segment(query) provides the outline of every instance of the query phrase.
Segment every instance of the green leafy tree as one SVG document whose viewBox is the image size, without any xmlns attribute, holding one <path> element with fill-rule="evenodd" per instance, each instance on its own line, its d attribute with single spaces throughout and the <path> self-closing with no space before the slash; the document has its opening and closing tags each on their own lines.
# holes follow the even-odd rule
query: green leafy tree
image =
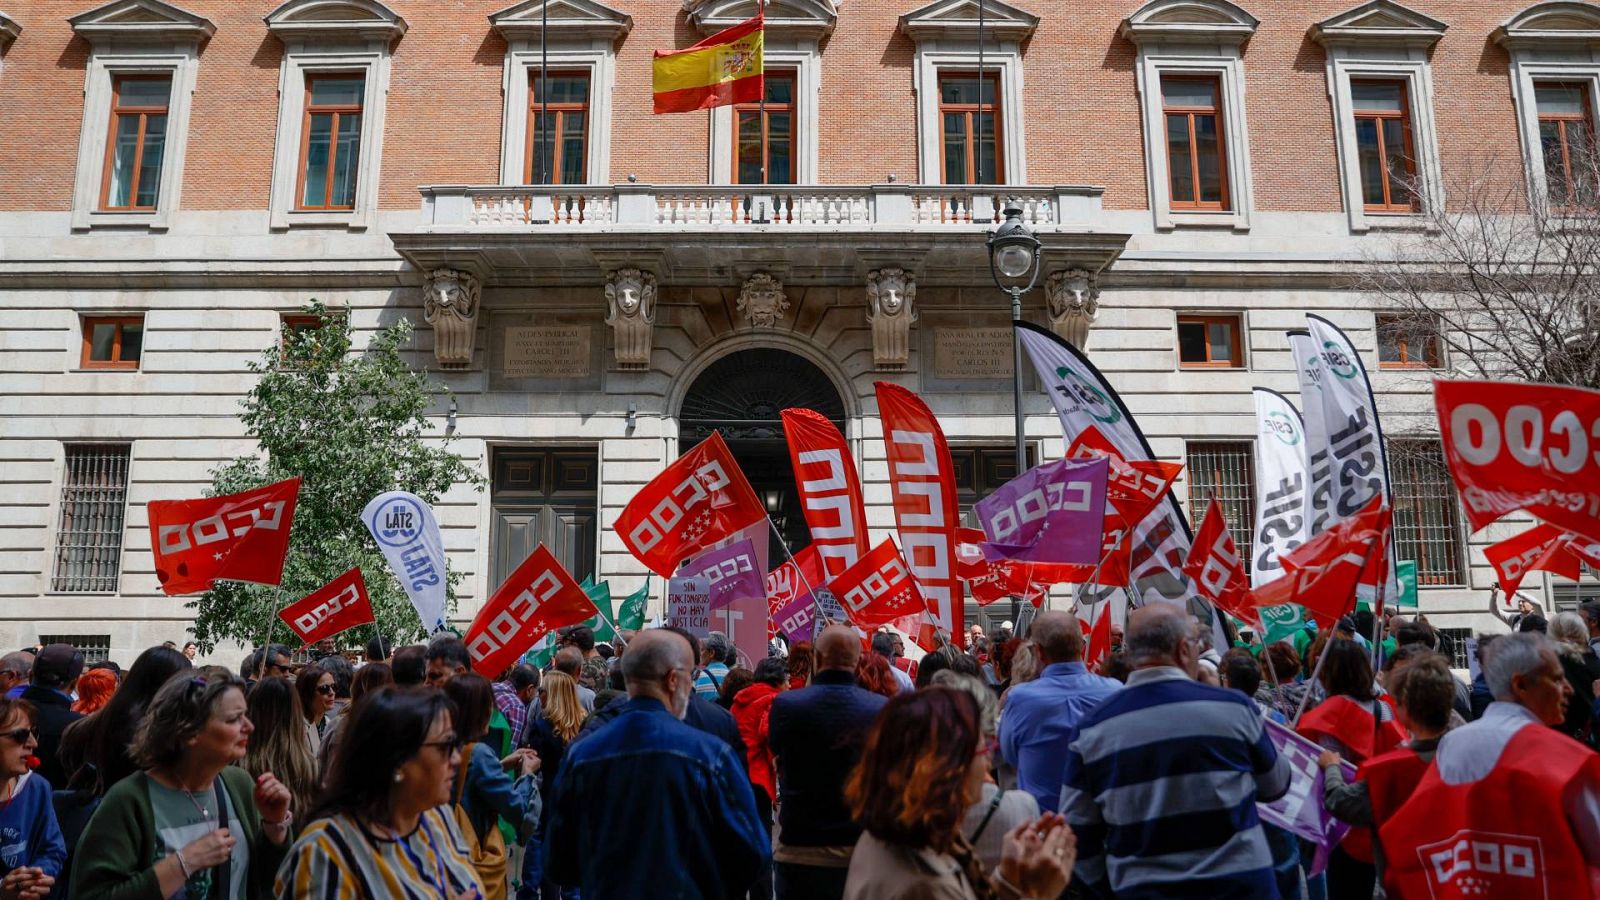
<svg viewBox="0 0 1600 900">
<path fill-rule="evenodd" d="M 219 583 L 188 605 L 196 612 L 195 639 L 207 651 L 226 638 L 254 646 L 271 634 L 282 643 L 294 637 L 276 616 L 278 609 L 311 592 L 354 565 L 361 569 L 382 635 L 397 642 L 423 638 L 427 632 L 359 515 L 369 500 L 388 490 L 408 490 L 431 504 L 455 483 L 467 483 L 482 491 L 483 478 L 451 450 L 452 436 L 431 437 L 426 412 L 440 388 L 406 363 L 401 353 L 413 330 L 406 320 L 375 333 L 364 353 L 353 352 L 348 318 L 314 301 L 305 310 L 323 323 L 315 329 L 289 329 L 248 368 L 260 378 L 242 402 L 241 421 L 260 449 L 214 470 L 211 495 L 232 494 L 297 476 L 302 478 L 281 588 L 230 582 Z M 369 625 L 342 636 L 345 644 L 365 641 L 372 633 Z M 449 609 L 454 608 L 458 572 L 449 572 Z"/>
</svg>

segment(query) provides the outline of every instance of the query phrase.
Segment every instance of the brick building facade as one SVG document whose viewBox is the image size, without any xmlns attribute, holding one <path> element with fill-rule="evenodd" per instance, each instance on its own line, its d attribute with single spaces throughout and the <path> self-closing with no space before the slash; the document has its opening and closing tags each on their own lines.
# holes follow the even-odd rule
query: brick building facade
<svg viewBox="0 0 1600 900">
<path fill-rule="evenodd" d="M 1486 168 L 1538 192 L 1560 187 L 1551 154 L 1592 135 L 1600 74 L 1600 7 L 1582 3 L 1463 2 L 1150 0 L 1066 8 L 1036 0 L 984 0 L 981 30 L 977 0 L 769 0 L 767 108 L 652 116 L 649 59 L 754 14 L 755 0 L 427 0 L 112 0 L 13 0 L 0 14 L 0 600 L 0 646 L 68 634 L 126 660 L 143 645 L 185 635 L 183 607 L 157 591 L 144 521 L 148 500 L 198 495 L 216 463 L 249 450 L 235 417 L 251 361 L 310 297 L 347 311 L 358 336 L 404 316 L 420 326 L 411 352 L 456 398 L 436 419 L 494 486 L 451 491 L 439 508 L 452 568 L 465 574 L 457 617 L 465 620 L 537 539 L 559 545 L 570 567 L 631 591 L 645 574 L 607 528 L 639 485 L 709 428 L 725 429 L 772 506 L 802 540 L 773 426 L 781 405 L 808 404 L 836 418 L 858 452 L 874 529 L 893 527 L 871 382 L 890 378 L 921 393 L 941 418 L 957 455 L 965 504 L 1010 475 L 1009 307 L 991 282 L 982 240 L 1005 200 L 1017 201 L 1045 244 L 1040 288 L 1027 296 L 1024 317 L 1077 337 L 1134 410 L 1159 455 L 1189 464 L 1179 499 L 1223 496 L 1241 539 L 1248 539 L 1253 385 L 1296 392 L 1284 331 L 1318 311 L 1344 326 L 1364 353 L 1392 433 L 1428 429 L 1428 367 L 1450 362 L 1387 339 L 1371 300 L 1348 288 L 1348 270 L 1449 198 L 1454 176 Z M 1423 608 L 1443 627 L 1483 627 L 1491 576 L 1447 486 L 1423 464 L 1395 472 L 1403 557 L 1420 560 Z M 1065 449 L 1046 399 L 1029 392 L 1026 425 L 1035 459 Z"/>
</svg>

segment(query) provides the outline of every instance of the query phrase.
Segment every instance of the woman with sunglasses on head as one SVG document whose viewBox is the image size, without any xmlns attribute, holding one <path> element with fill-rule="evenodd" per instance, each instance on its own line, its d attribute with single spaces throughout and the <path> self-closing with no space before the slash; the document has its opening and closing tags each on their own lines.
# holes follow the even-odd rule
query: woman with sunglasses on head
<svg viewBox="0 0 1600 900">
<path fill-rule="evenodd" d="M 311 754 L 316 755 L 320 749 L 327 722 L 327 715 L 334 705 L 336 689 L 334 675 L 319 663 L 306 666 L 294 681 L 304 718 L 304 731 Z"/>
<path fill-rule="evenodd" d="M 451 703 L 442 691 L 418 688 L 383 687 L 364 696 L 354 707 L 326 778 L 321 804 L 309 818 L 278 876 L 275 892 L 281 899 L 313 897 L 329 900 L 383 897 L 392 900 L 479 900 L 484 895 L 468 849 L 449 808 L 462 743 L 455 729 Z"/>
<path fill-rule="evenodd" d="M 143 770 L 113 785 L 85 828 L 72 870 L 73 898 L 93 900 L 145 897 L 238 900 L 267 896 L 272 877 L 287 845 L 291 821 L 291 793 L 271 772 L 254 778 L 234 764 L 245 757 L 253 726 L 248 717 L 243 682 L 229 673 L 197 678 L 186 672 L 174 676 L 156 693 L 132 741 L 133 756 Z"/>
<path fill-rule="evenodd" d="M 5 874 L 0 879 L 0 898 L 30 900 L 47 895 L 66 864 L 67 850 L 53 809 L 51 788 L 46 780 L 30 772 L 38 742 L 32 705 L 25 701 L 0 697 L 0 868 Z"/>
</svg>

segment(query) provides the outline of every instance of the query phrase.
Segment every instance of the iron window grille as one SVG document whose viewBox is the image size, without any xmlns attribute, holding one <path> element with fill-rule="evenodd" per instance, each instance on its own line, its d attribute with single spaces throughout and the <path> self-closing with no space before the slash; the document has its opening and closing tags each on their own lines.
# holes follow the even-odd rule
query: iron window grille
<svg viewBox="0 0 1600 900">
<path fill-rule="evenodd" d="M 79 593 L 114 593 L 118 586 L 130 453 L 130 445 L 85 444 L 66 446 L 64 475 L 51 591 Z"/>
<path fill-rule="evenodd" d="M 1393 533 L 1397 559 L 1416 561 L 1419 587 L 1460 586 L 1464 584 L 1462 542 L 1455 488 L 1444 462 L 1439 442 L 1435 440 L 1390 441 L 1389 462 L 1393 500 Z"/>
<path fill-rule="evenodd" d="M 1235 442 L 1190 442 L 1187 447 L 1187 469 L 1191 519 L 1198 525 L 1213 496 L 1220 503 L 1233 539 L 1242 558 L 1246 571 L 1250 570 L 1253 553 L 1254 502 L 1253 465 L 1253 446 L 1250 441 Z"/>
</svg>

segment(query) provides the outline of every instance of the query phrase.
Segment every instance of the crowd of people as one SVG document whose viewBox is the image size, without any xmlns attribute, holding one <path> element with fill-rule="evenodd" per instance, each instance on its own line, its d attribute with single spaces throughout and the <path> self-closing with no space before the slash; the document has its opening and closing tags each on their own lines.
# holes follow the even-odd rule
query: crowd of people
<svg viewBox="0 0 1600 900">
<path fill-rule="evenodd" d="M 1070 612 L 1043 610 L 1020 633 L 972 631 L 913 661 L 900 634 L 833 624 L 756 662 L 741 658 L 727 637 L 663 626 L 599 642 L 587 626 L 565 629 L 546 667 L 520 663 L 492 680 L 473 671 L 467 647 L 452 634 L 398 649 L 375 637 L 355 662 L 335 653 L 306 663 L 281 644 L 255 649 L 236 670 L 196 665 L 194 645 L 150 647 L 125 671 L 60 644 L 0 656 L 0 900 L 15 898 L 563 898 L 652 897 L 783 898 L 1309 898 L 1436 897 L 1439 879 L 1470 875 L 1489 897 L 1515 867 L 1510 854 L 1490 872 L 1445 840 L 1466 831 L 1538 835 L 1544 896 L 1591 897 L 1600 867 L 1600 765 L 1596 729 L 1600 603 L 1552 617 L 1526 609 L 1510 635 L 1480 635 L 1471 684 L 1453 674 L 1442 635 L 1420 617 L 1360 615 L 1268 646 L 1211 647 L 1210 632 L 1179 608 L 1156 604 L 1133 611 L 1104 658 L 1088 666 L 1083 625 Z M 1312 798 L 1350 829 L 1322 864 L 1313 845 L 1262 817 L 1258 808 L 1291 790 L 1291 762 L 1271 736 L 1281 725 L 1320 748 L 1321 796 Z M 1443 845 L 1450 867 L 1415 850 Z"/>
</svg>

